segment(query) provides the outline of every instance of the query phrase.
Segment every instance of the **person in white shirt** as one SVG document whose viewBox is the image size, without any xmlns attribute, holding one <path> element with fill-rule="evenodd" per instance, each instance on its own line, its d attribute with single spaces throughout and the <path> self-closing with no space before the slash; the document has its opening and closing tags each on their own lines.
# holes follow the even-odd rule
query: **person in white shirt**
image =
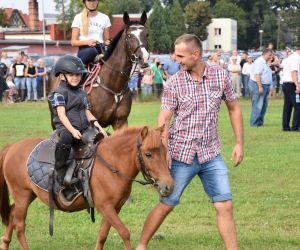
<svg viewBox="0 0 300 250">
<path fill-rule="evenodd" d="M 284 96 L 284 100 L 282 120 L 282 127 L 283 131 L 295 131 L 300 132 L 299 128 L 300 124 L 300 102 L 295 101 L 300 92 L 300 47 L 298 50 L 282 61 L 281 65 L 283 69 L 283 82 L 282 89 Z M 294 108 L 293 118 L 292 122 L 292 126 L 290 128 L 290 121 L 292 110 Z"/>
<path fill-rule="evenodd" d="M 83 0 L 85 7 L 82 12 L 76 15 L 71 26 L 72 28 L 71 42 L 72 46 L 76 46 L 80 48 L 79 49 L 77 56 L 82 60 L 85 65 L 89 64 L 95 60 L 99 60 L 99 57 L 96 58 L 96 56 L 104 52 L 104 46 L 110 45 L 109 28 L 112 25 L 108 16 L 102 13 L 97 11 L 99 0 Z"/>
<path fill-rule="evenodd" d="M 241 60 L 241 56 L 239 55 L 237 50 L 233 50 L 232 53 L 232 55 L 229 59 L 229 64 L 233 62 L 233 58 L 237 58 L 237 63 L 240 64 Z"/>
<path fill-rule="evenodd" d="M 246 96 L 250 96 L 249 88 L 248 84 L 251 72 L 252 71 L 253 61 L 251 57 L 248 57 L 246 62 L 243 64 L 242 73 L 244 77 L 244 95 Z"/>
<path fill-rule="evenodd" d="M 241 87 L 241 67 L 239 63 L 237 63 L 237 57 L 232 57 L 232 64 L 231 62 L 228 66 L 228 71 L 230 72 L 230 76 L 232 81 L 235 92 L 238 98 L 242 96 Z"/>
</svg>

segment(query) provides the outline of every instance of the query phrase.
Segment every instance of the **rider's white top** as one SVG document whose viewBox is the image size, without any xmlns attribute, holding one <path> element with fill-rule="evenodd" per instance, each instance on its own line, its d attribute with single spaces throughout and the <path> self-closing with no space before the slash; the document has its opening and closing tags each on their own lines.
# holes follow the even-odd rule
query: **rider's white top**
<svg viewBox="0 0 300 250">
<path fill-rule="evenodd" d="M 90 17 L 89 22 L 89 31 L 87 37 L 82 34 L 83 27 L 82 29 L 82 13 L 80 13 L 75 16 L 71 27 L 74 28 L 79 28 L 80 30 L 79 40 L 81 40 L 96 39 L 98 42 L 103 43 L 103 35 L 104 29 L 109 27 L 112 25 L 108 16 L 100 12 L 98 12 L 96 16 Z"/>
</svg>

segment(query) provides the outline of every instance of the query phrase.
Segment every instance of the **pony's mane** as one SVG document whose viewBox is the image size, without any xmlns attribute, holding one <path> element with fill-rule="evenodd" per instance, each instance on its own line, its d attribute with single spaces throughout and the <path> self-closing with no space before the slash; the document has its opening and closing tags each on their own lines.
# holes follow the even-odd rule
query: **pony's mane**
<svg viewBox="0 0 300 250">
<path fill-rule="evenodd" d="M 108 47 L 103 58 L 104 61 L 108 60 L 111 55 L 115 49 L 124 31 L 130 27 L 131 25 L 135 25 L 137 24 L 144 25 L 139 21 L 130 21 L 125 27 L 116 34 Z"/>
<path fill-rule="evenodd" d="M 152 149 L 160 147 L 161 143 L 162 143 L 161 134 L 160 132 L 155 130 L 156 129 L 150 128 L 148 126 L 148 134 L 144 141 L 143 142 L 143 147 L 145 148 Z M 133 136 L 138 134 L 139 133 L 140 133 L 144 126 L 137 126 L 133 127 L 129 127 L 115 131 L 111 137 L 110 135 L 111 138 L 119 136 Z"/>
</svg>

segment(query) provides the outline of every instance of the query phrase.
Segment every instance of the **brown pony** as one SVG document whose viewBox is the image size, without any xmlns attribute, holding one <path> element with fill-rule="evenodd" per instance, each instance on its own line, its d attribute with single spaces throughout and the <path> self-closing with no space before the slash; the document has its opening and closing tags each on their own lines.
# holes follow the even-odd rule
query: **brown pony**
<svg viewBox="0 0 300 250">
<path fill-rule="evenodd" d="M 141 65 L 144 63 L 144 59 L 148 59 L 149 57 L 147 38 L 148 35 L 145 26 L 147 16 L 145 12 L 143 12 L 139 21 L 131 21 L 127 12 L 124 12 L 123 19 L 125 26 L 113 39 L 101 62 L 101 66 L 99 74 L 96 79 L 97 83 L 93 84 L 93 88 L 89 95 L 89 99 L 92 107 L 92 112 L 99 122 L 102 127 L 106 127 L 112 125 L 113 129 L 116 130 L 128 125 L 127 119 L 131 110 L 132 100 L 132 94 L 128 86 L 128 82 L 133 65 L 135 68 L 137 64 Z M 54 79 L 52 74 L 49 89 L 51 92 L 58 84 L 58 80 Z M 100 64 L 96 65 L 99 69 Z"/>
<path fill-rule="evenodd" d="M 124 246 L 127 250 L 131 249 L 130 238 L 130 233 L 119 217 L 118 214 L 126 201 L 129 197 L 134 179 L 141 170 L 146 180 L 151 180 L 161 196 L 167 196 L 173 191 L 173 180 L 170 175 L 166 158 L 166 150 L 161 141 L 162 134 L 164 127 L 153 129 L 145 127 L 139 127 L 126 128 L 116 132 L 111 136 L 103 140 L 97 149 L 95 161 L 91 174 L 90 182 L 90 186 L 92 197 L 96 210 L 103 215 L 99 233 L 95 249 L 103 249 L 105 241 L 109 232 L 111 225 L 115 228 L 124 242 Z M 0 154 L 0 209 L 2 221 L 6 226 L 6 230 L 2 239 L 1 249 L 8 249 L 12 236 L 13 230 L 15 229 L 18 241 L 22 250 L 29 249 L 25 235 L 25 221 L 28 208 L 31 202 L 37 197 L 44 203 L 48 205 L 48 193 L 34 184 L 28 176 L 26 164 L 28 157 L 34 148 L 43 139 L 35 138 L 30 138 L 5 147 Z M 86 208 L 84 199 L 80 195 L 70 207 L 65 207 L 61 204 L 60 210 L 67 211 L 78 211 Z M 10 206 L 8 189 L 14 200 L 14 204 Z M 101 159 L 104 159 L 107 164 L 103 164 Z M 111 166 L 118 171 L 112 171 Z"/>
</svg>

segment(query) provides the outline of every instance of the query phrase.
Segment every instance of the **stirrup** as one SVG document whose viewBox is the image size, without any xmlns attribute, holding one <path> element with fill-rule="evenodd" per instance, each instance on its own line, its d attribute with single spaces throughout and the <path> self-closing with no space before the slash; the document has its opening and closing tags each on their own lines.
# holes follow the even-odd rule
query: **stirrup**
<svg viewBox="0 0 300 250">
<path fill-rule="evenodd" d="M 72 197 L 71 196 L 71 200 L 68 200 L 65 196 L 63 192 L 64 190 L 64 188 L 60 189 L 60 190 L 57 195 L 57 199 L 59 203 L 66 207 L 67 207 L 71 206 L 74 202 L 79 196 L 83 195 L 83 192 L 80 192 L 76 194 Z"/>
</svg>

